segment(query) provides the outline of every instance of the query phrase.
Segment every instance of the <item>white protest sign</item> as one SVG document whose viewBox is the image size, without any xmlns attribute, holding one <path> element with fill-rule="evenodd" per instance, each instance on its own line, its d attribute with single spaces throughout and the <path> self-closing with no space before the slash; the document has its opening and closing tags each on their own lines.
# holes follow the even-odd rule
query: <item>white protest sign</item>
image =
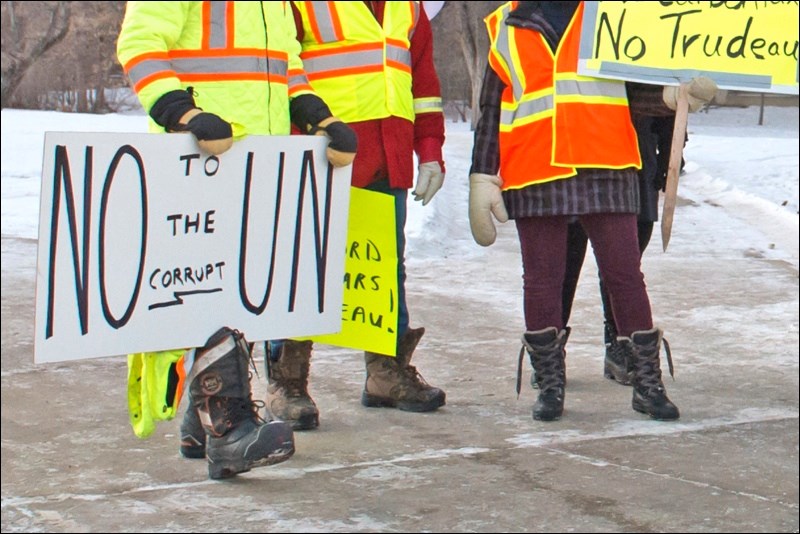
<svg viewBox="0 0 800 534">
<path fill-rule="evenodd" d="M 200 152 L 192 135 L 80 133 L 48 133 L 45 138 L 41 196 L 36 305 L 35 362 L 50 362 L 199 346 L 222 325 L 237 328 L 251 341 L 332 333 L 340 331 L 351 167 L 332 169 L 325 158 L 326 138 L 319 136 L 252 136 L 237 142 L 228 152 L 216 157 Z"/>
</svg>

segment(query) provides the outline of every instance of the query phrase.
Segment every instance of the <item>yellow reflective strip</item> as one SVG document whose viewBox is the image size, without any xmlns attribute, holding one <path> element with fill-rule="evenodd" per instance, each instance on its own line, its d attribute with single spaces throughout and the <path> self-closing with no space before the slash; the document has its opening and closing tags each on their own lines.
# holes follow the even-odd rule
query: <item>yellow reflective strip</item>
<svg viewBox="0 0 800 534">
<path fill-rule="evenodd" d="M 566 167 L 563 174 L 551 177 L 529 181 L 523 184 L 507 187 L 503 187 L 503 191 L 522 189 L 530 185 L 536 184 L 540 184 L 554 181 L 572 177 L 577 174 L 575 167 Z M 557 166 L 555 165 L 551 163 L 551 166 Z"/>
<path fill-rule="evenodd" d="M 601 164 L 579 164 L 573 165 L 575 168 L 586 169 L 602 168 L 607 169 L 626 169 L 632 167 L 638 169 L 642 169 L 641 164 L 628 163 L 628 164 L 615 165 Z"/>
<path fill-rule="evenodd" d="M 544 111 L 525 116 L 515 120 L 512 124 L 513 127 L 526 125 L 549 117 L 553 116 L 553 109 L 549 109 Z"/>
<path fill-rule="evenodd" d="M 417 98 L 413 100 L 414 110 L 416 114 L 436 112 L 443 112 L 442 99 L 438 97 L 427 97 L 425 98 Z"/>
<path fill-rule="evenodd" d="M 508 27 L 508 49 L 514 69 L 512 80 L 514 80 L 514 86 L 515 98 L 520 99 L 523 88 L 527 86 L 525 74 L 520 58 L 519 51 L 517 47 L 517 39 L 513 34 L 517 31 L 512 27 Z"/>
</svg>

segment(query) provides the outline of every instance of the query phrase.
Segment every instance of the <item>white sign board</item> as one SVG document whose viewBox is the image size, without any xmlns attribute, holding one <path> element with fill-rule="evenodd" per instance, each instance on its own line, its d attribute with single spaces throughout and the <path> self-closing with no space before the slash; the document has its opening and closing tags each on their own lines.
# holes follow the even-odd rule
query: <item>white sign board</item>
<svg viewBox="0 0 800 534">
<path fill-rule="evenodd" d="M 253 136 L 235 143 L 232 149 L 217 157 L 200 152 L 192 135 L 80 133 L 46 133 L 44 145 L 36 297 L 35 362 L 50 362 L 199 346 L 222 325 L 238 329 L 251 341 L 332 333 L 340 330 L 351 167 L 333 169 L 325 158 L 326 138 L 319 136 Z"/>
</svg>

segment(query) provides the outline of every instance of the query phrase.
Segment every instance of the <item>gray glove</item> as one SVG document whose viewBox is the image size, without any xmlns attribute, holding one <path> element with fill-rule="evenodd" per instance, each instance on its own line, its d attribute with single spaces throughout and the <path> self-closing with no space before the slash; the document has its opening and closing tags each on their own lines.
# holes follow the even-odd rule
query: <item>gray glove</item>
<svg viewBox="0 0 800 534">
<path fill-rule="evenodd" d="M 710 78 L 704 76 L 700 76 L 692 79 L 687 85 L 687 97 L 690 112 L 695 112 L 711 102 L 715 96 L 718 89 L 716 83 Z M 672 110 L 676 110 L 680 87 L 678 86 L 665 86 L 663 92 L 663 99 L 665 104 Z"/>
</svg>

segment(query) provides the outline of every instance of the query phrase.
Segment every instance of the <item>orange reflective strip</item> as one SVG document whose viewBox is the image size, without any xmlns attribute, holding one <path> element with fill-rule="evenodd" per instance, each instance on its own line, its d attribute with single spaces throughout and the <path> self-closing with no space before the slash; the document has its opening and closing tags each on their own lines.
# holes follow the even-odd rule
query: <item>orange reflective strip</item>
<svg viewBox="0 0 800 534">
<path fill-rule="evenodd" d="M 169 55 L 165 52 L 150 52 L 143 54 L 139 55 L 132 58 L 123 66 L 125 72 L 127 73 L 133 68 L 144 61 L 156 59 L 157 60 L 169 61 Z"/>
<path fill-rule="evenodd" d="M 341 41 L 344 40 L 343 32 L 340 19 L 338 15 L 338 11 L 336 7 L 335 2 L 328 2 L 329 10 L 331 17 L 331 21 L 332 25 L 337 41 Z"/>
<path fill-rule="evenodd" d="M 210 28 L 211 20 L 211 2 L 206 0 L 202 2 L 202 35 L 201 48 L 206 49 L 210 49 L 210 36 L 211 32 Z"/>
<path fill-rule="evenodd" d="M 350 75 L 373 73 L 379 73 L 383 72 L 383 67 L 380 65 L 374 66 L 351 67 L 327 71 L 320 73 L 307 73 L 307 78 L 311 81 L 340 77 Z"/>
<path fill-rule="evenodd" d="M 288 61 L 288 52 L 279 50 L 267 50 L 256 48 L 236 48 L 234 49 L 217 49 L 195 50 L 174 50 L 169 52 L 169 59 L 213 58 L 211 57 L 221 58 L 254 56 L 265 57 L 265 52 L 268 59 Z M 162 56 L 156 56 L 157 59 L 162 59 Z"/>
<path fill-rule="evenodd" d="M 176 386 L 174 399 L 168 399 L 174 401 L 169 405 L 177 410 L 184 391 L 186 380 L 185 360 L 185 355 L 182 355 L 176 362 L 174 365 L 176 373 L 178 376 L 178 382 Z"/>
<path fill-rule="evenodd" d="M 318 23 L 316 19 L 315 12 L 313 6 L 311 6 L 311 2 L 307 1 L 303 3 L 306 4 L 306 12 L 309 18 L 309 22 L 314 38 L 317 43 L 322 42 L 322 39 Z"/>
<path fill-rule="evenodd" d="M 177 77 L 177 74 L 173 71 L 162 71 L 157 73 L 143 77 L 139 82 L 134 85 L 134 91 L 138 93 L 146 86 L 154 82 L 159 80 L 168 78 Z"/>
<path fill-rule="evenodd" d="M 408 48 L 405 42 L 404 41 L 388 37 L 386 37 L 386 43 L 399 47 L 403 49 L 407 49 Z"/>
<path fill-rule="evenodd" d="M 300 85 L 290 86 L 288 93 L 290 97 L 291 97 L 298 93 L 302 91 L 309 92 L 313 92 L 313 88 L 307 84 L 298 84 Z"/>
<path fill-rule="evenodd" d="M 392 60 L 386 60 L 386 65 L 390 67 L 394 68 L 407 73 L 411 73 L 411 69 L 410 65 L 409 65 Z"/>
<path fill-rule="evenodd" d="M 180 74 L 176 76 L 183 82 L 207 82 L 243 81 L 268 81 L 272 83 L 276 83 L 288 85 L 288 77 L 274 73 L 258 72 L 242 72 L 240 73 L 229 73 L 221 74 L 217 73 L 211 74 Z"/>
<path fill-rule="evenodd" d="M 231 49 L 234 47 L 235 23 L 234 8 L 235 2 L 230 1 L 226 3 L 226 48 Z"/>
<path fill-rule="evenodd" d="M 321 49 L 312 51 L 303 51 L 301 54 L 301 58 L 313 58 L 331 55 L 346 54 L 352 52 L 379 50 L 383 49 L 383 43 L 362 43 L 364 44 L 359 44 L 343 46 L 338 46 L 334 48 Z"/>
</svg>

